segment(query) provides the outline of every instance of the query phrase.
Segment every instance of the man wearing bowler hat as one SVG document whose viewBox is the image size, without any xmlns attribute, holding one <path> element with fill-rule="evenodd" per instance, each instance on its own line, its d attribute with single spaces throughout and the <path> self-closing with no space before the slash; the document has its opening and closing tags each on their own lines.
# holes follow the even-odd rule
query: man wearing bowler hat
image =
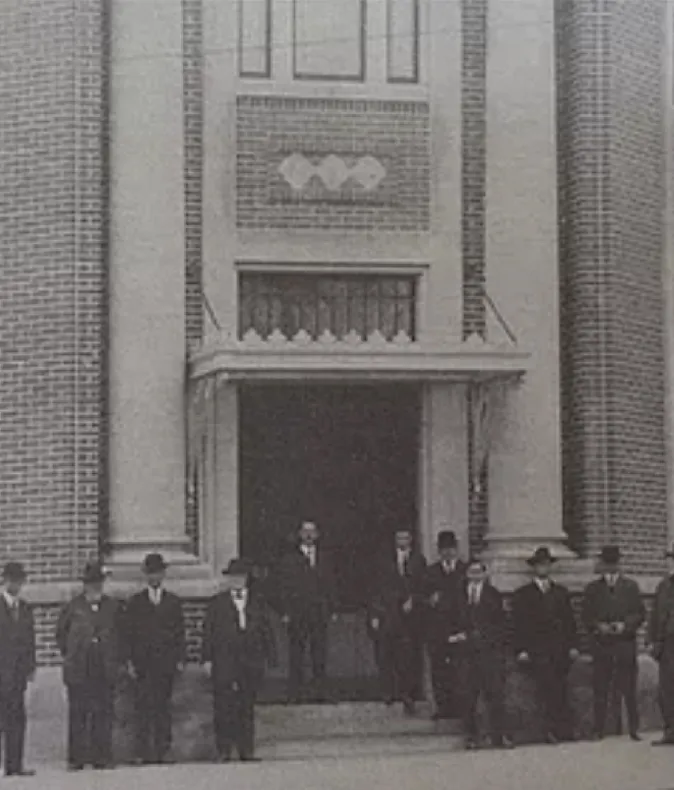
<svg viewBox="0 0 674 790">
<path fill-rule="evenodd" d="M 550 578 L 552 567 L 556 561 L 547 547 L 539 547 L 527 561 L 533 572 L 533 580 L 516 590 L 512 600 L 513 636 L 515 654 L 520 665 L 531 670 L 536 686 L 539 703 L 545 718 L 545 740 L 552 744 L 573 738 L 573 725 L 567 697 L 567 679 L 572 662 L 578 657 L 576 624 L 567 589 Z"/>
<path fill-rule="evenodd" d="M 659 665 L 659 700 L 663 723 L 663 735 L 661 739 L 654 741 L 653 746 L 674 745 L 674 543 L 665 554 L 668 566 L 667 575 L 659 584 L 656 591 L 649 624 L 649 641 L 652 653 Z"/>
<path fill-rule="evenodd" d="M 4 742 L 4 768 L 6 776 L 32 776 L 35 772 L 25 769 L 23 761 L 26 716 L 24 698 L 28 681 L 33 679 L 36 664 L 35 653 L 35 638 L 33 616 L 30 608 L 19 596 L 27 575 L 20 563 L 10 562 L 4 566 L 2 599 L 0 605 L 0 733 Z"/>
<path fill-rule="evenodd" d="M 249 583 L 251 571 L 250 564 L 240 559 L 233 559 L 224 573 L 228 581 L 227 588 L 212 599 L 208 607 L 204 625 L 203 658 L 205 668 L 212 681 L 214 709 L 214 725 L 216 748 L 220 762 L 229 762 L 235 746 L 241 761 L 254 761 L 254 707 L 258 690 L 267 666 L 276 664 L 276 646 L 264 603 L 258 596 L 251 594 Z"/>
<path fill-rule="evenodd" d="M 464 582 L 466 565 L 459 557 L 458 542 L 455 533 L 449 530 L 439 532 L 437 538 L 438 561 L 429 566 L 424 579 L 424 597 L 427 604 L 426 631 L 426 638 L 429 649 L 433 692 L 436 708 L 433 718 L 439 720 L 451 718 L 454 713 L 461 714 L 453 698 L 456 684 L 456 668 L 451 661 L 452 653 L 447 643 L 448 627 L 446 614 L 457 586 Z"/>
<path fill-rule="evenodd" d="M 126 637 L 128 649 L 130 674 L 134 678 L 136 687 L 137 761 L 146 764 L 170 762 L 172 735 L 171 700 L 176 674 L 184 668 L 186 651 L 183 611 L 180 598 L 163 587 L 168 565 L 161 554 L 151 553 L 144 558 L 143 569 L 146 581 L 145 589 L 131 597 L 126 608 Z"/>
<path fill-rule="evenodd" d="M 602 577 L 591 582 L 585 590 L 582 614 L 585 625 L 592 639 L 594 712 L 595 739 L 599 740 L 604 737 L 609 692 L 614 685 L 624 699 L 627 711 L 629 733 L 632 740 L 638 741 L 637 674 L 637 633 L 645 618 L 645 611 L 640 590 L 636 582 L 624 576 L 620 570 L 621 554 L 618 546 L 606 546 L 601 551 L 599 569 Z"/>
<path fill-rule="evenodd" d="M 85 567 L 82 578 L 83 590 L 64 607 L 57 623 L 56 640 L 63 658 L 63 678 L 67 689 L 69 713 L 68 740 L 68 769 L 74 771 L 81 770 L 87 763 L 98 769 L 112 768 L 112 729 L 115 686 L 120 672 L 122 655 L 120 625 L 121 608 L 116 600 L 104 594 L 103 589 L 107 573 L 99 563 L 93 562 Z"/>
</svg>

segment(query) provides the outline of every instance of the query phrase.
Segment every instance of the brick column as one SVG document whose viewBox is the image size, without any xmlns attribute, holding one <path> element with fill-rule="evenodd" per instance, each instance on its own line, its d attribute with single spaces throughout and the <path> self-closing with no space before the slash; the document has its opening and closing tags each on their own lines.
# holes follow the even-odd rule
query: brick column
<svg viewBox="0 0 674 790">
<path fill-rule="evenodd" d="M 186 553 L 185 500 L 185 283 L 183 130 L 182 15 L 180 0 L 111 0 L 111 107 L 110 392 L 111 424 L 110 447 L 110 479 L 112 564 L 137 566 L 146 550 L 160 550 L 176 565 L 197 562 Z"/>
<path fill-rule="evenodd" d="M 504 0 L 490 0 L 487 94 L 486 288 L 512 325 L 521 345 L 532 352 L 532 367 L 520 385 L 507 386 L 495 424 L 495 435 L 489 461 L 489 530 L 487 544 L 493 572 L 505 587 L 516 582 L 526 567 L 523 560 L 539 545 L 548 545 L 557 556 L 571 558 L 574 554 L 566 547 L 562 524 L 560 408 L 559 389 L 558 289 L 556 208 L 557 204 L 553 4 L 551 0 L 521 3 Z"/>
<path fill-rule="evenodd" d="M 664 292 L 664 356 L 666 368 L 665 388 L 666 398 L 665 402 L 667 450 L 668 518 L 668 542 L 674 541 L 674 213 L 674 108 L 671 101 L 674 96 L 674 8 L 669 2 L 665 7 L 665 76 L 663 83 L 664 119 L 665 123 L 666 191 L 664 218 L 663 288 Z"/>
</svg>

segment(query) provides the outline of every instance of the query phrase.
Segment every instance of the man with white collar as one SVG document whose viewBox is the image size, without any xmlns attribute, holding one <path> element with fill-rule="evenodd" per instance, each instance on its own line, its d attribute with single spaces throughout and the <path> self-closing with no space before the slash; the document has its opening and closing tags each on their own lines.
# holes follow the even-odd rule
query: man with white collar
<svg viewBox="0 0 674 790">
<path fill-rule="evenodd" d="M 254 753 L 254 708 L 258 690 L 267 666 L 276 666 L 276 645 L 264 603 L 251 593 L 249 584 L 251 568 L 245 560 L 233 559 L 224 573 L 228 581 L 227 588 L 213 598 L 208 607 L 204 625 L 203 660 L 207 674 L 211 677 L 214 697 L 214 731 L 218 760 L 225 763 L 231 760 L 232 751 L 235 746 L 241 761 L 250 762 L 256 760 Z"/>
<path fill-rule="evenodd" d="M 185 635 L 182 603 L 179 597 L 163 587 L 168 566 L 161 554 L 151 553 L 146 556 L 143 565 L 146 587 L 129 600 L 126 615 L 126 636 L 130 656 L 129 670 L 136 683 L 137 749 L 137 761 L 146 764 L 172 762 L 170 752 L 172 739 L 171 700 L 176 674 L 184 668 L 186 657 Z"/>
<path fill-rule="evenodd" d="M 578 657 L 576 624 L 567 589 L 550 578 L 552 567 L 556 560 L 547 547 L 539 547 L 527 561 L 534 574 L 531 582 L 515 590 L 512 601 L 512 611 L 515 654 L 520 665 L 531 670 L 536 686 L 539 703 L 546 722 L 545 738 L 548 743 L 554 744 L 561 740 L 573 740 L 573 727 L 567 695 L 567 685 L 568 675 L 572 662 Z"/>
<path fill-rule="evenodd" d="M 26 577 L 23 566 L 16 562 L 10 562 L 5 565 L 2 578 L 4 587 L 0 609 L 0 721 L 4 722 L 1 732 L 4 742 L 4 767 L 6 776 L 32 776 L 35 772 L 24 768 L 23 761 L 26 716 L 24 700 L 27 683 L 33 679 L 36 665 L 34 624 L 31 609 L 19 596 Z"/>
<path fill-rule="evenodd" d="M 601 576 L 586 587 L 583 603 L 583 620 L 593 641 L 593 679 L 595 739 L 600 741 L 604 736 L 609 690 L 615 685 L 624 699 L 627 712 L 629 733 L 632 740 L 638 741 L 637 675 L 638 673 L 636 635 L 645 618 L 645 610 L 640 590 L 636 582 L 624 576 L 620 569 L 621 554 L 618 546 L 606 546 L 601 551 L 599 568 Z"/>
</svg>

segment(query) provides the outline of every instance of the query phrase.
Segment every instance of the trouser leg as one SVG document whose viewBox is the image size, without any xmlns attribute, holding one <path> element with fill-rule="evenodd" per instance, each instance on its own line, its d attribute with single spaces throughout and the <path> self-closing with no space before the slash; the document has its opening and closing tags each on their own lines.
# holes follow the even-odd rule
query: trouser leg
<svg viewBox="0 0 674 790">
<path fill-rule="evenodd" d="M 254 712 L 255 694 L 249 689 L 244 689 L 239 693 L 238 708 L 238 716 L 239 720 L 237 744 L 239 754 L 242 759 L 250 758 L 254 756 Z"/>
<path fill-rule="evenodd" d="M 89 749 L 88 724 L 90 699 L 86 688 L 77 686 L 70 686 L 67 691 L 68 697 L 68 744 L 67 755 L 68 763 L 72 765 L 85 765 L 89 759 Z"/>
<path fill-rule="evenodd" d="M 172 715 L 171 704 L 174 682 L 174 675 L 166 673 L 157 677 L 154 687 L 154 741 L 158 760 L 164 758 L 170 750 L 172 743 Z"/>
<path fill-rule="evenodd" d="M 319 684 L 324 683 L 326 676 L 327 654 L 327 624 L 323 619 L 316 618 L 311 624 L 309 639 L 312 665 L 313 679 Z"/>
<path fill-rule="evenodd" d="M 382 634 L 377 636 L 375 643 L 376 658 L 381 689 L 385 699 L 390 700 L 395 699 L 396 694 L 395 679 L 393 667 L 391 637 L 387 634 Z"/>
<path fill-rule="evenodd" d="M 113 711 L 114 696 L 113 689 L 107 685 L 101 684 L 94 692 L 92 702 L 91 738 L 92 746 L 92 758 L 95 765 L 104 766 L 109 765 L 112 761 L 112 732 L 114 709 Z"/>
<path fill-rule="evenodd" d="M 674 739 L 674 640 L 669 640 L 664 646 L 662 656 L 659 662 L 659 703 L 663 721 L 663 728 L 666 739 Z"/>
<path fill-rule="evenodd" d="M 24 698 L 24 693 L 22 689 L 17 689 L 4 696 L 5 710 L 5 773 L 9 775 L 19 773 L 23 768 L 23 759 L 26 718 Z"/>
<path fill-rule="evenodd" d="M 288 690 L 289 695 L 292 699 L 297 696 L 302 685 L 303 681 L 303 661 L 305 649 L 307 641 L 307 631 L 306 622 L 302 619 L 293 620 L 289 622 L 288 637 L 289 665 Z"/>
<path fill-rule="evenodd" d="M 214 732 L 216 749 L 220 757 L 230 757 L 233 746 L 236 741 L 238 710 L 237 705 L 236 692 L 229 688 L 215 688 L 214 693 Z"/>
<path fill-rule="evenodd" d="M 638 671 L 636 645 L 632 643 L 621 646 L 616 659 L 616 683 L 625 702 L 628 721 L 628 727 L 630 734 L 636 734 L 639 728 L 639 719 L 637 697 L 637 683 Z"/>
<path fill-rule="evenodd" d="M 152 680 L 148 675 L 140 675 L 137 680 L 135 686 L 136 716 L 136 754 L 139 759 L 147 761 L 152 761 L 154 757 L 151 741 L 150 730 L 153 715 Z"/>
<path fill-rule="evenodd" d="M 612 686 L 612 682 L 614 671 L 614 661 L 612 653 L 606 648 L 599 648 L 594 652 L 593 667 L 593 686 L 594 720 L 595 733 L 604 736 L 605 730 L 609 691 Z"/>
</svg>

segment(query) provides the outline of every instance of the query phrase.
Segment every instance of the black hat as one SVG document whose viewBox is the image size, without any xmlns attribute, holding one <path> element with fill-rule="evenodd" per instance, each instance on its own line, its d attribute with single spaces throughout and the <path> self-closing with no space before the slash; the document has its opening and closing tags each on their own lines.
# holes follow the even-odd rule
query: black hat
<svg viewBox="0 0 674 790">
<path fill-rule="evenodd" d="M 27 575 L 23 566 L 21 563 L 11 561 L 6 563 L 3 570 L 2 576 L 4 580 L 11 581 L 21 582 L 25 580 Z"/>
<path fill-rule="evenodd" d="M 86 584 L 102 583 L 107 577 L 109 575 L 105 568 L 98 562 L 89 562 L 85 567 L 82 576 L 82 582 Z"/>
<path fill-rule="evenodd" d="M 449 548 L 456 548 L 458 544 L 455 532 L 450 530 L 445 530 L 438 533 L 437 538 L 437 545 L 438 549 Z"/>
<path fill-rule="evenodd" d="M 151 553 L 146 555 L 143 564 L 143 569 L 145 573 L 154 573 L 166 570 L 168 566 L 161 554 L 157 553 Z"/>
<path fill-rule="evenodd" d="M 479 565 L 483 570 L 487 570 L 487 566 L 485 561 L 481 556 L 473 554 L 469 558 L 467 563 L 467 567 L 469 568 L 474 565 Z"/>
<path fill-rule="evenodd" d="M 227 569 L 223 571 L 223 575 L 248 576 L 252 571 L 252 567 L 250 563 L 244 559 L 238 558 L 233 558 L 229 563 Z"/>
<path fill-rule="evenodd" d="M 543 563 L 553 563 L 557 561 L 555 557 L 553 557 L 548 547 L 539 547 L 527 561 L 530 566 L 534 566 Z"/>
<path fill-rule="evenodd" d="M 602 547 L 600 555 L 601 562 L 610 565 L 616 565 L 620 562 L 621 556 L 620 547 L 613 545 Z"/>
</svg>

